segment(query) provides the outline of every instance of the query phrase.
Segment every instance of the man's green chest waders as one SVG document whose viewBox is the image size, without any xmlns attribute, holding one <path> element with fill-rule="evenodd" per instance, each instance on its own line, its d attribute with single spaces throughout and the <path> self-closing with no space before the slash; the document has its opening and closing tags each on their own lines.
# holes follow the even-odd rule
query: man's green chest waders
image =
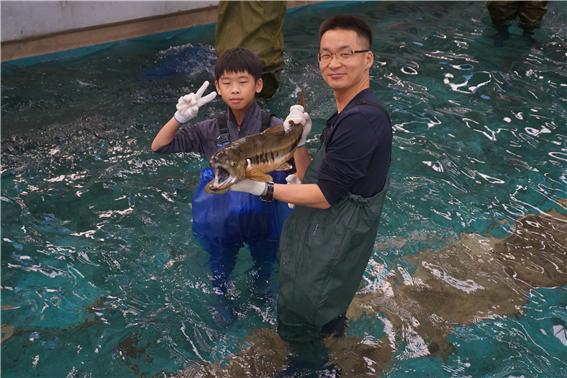
<svg viewBox="0 0 567 378">
<path fill-rule="evenodd" d="M 278 334 L 288 342 L 306 342 L 319 338 L 321 327 L 330 321 L 345 313 L 357 289 L 373 250 L 383 204 L 388 185 L 388 181 L 382 191 L 370 198 L 364 198 L 350 193 L 339 203 L 326 210 L 296 206 L 284 225 L 279 247 L 280 269 L 280 286 L 278 298 Z M 320 166 L 325 156 L 325 146 L 322 146 L 310 166 L 304 178 L 304 184 L 316 183 Z"/>
</svg>

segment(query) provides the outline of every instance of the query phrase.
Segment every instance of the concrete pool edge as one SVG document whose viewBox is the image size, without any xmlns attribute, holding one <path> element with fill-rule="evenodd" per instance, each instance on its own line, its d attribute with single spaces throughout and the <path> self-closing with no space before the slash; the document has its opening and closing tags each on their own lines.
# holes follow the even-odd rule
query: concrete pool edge
<svg viewBox="0 0 567 378">
<path fill-rule="evenodd" d="M 2 63 L 21 59 L 32 58 L 62 52 L 79 48 L 92 47 L 102 44 L 166 32 L 185 29 L 200 25 L 216 23 L 218 5 L 209 5 L 204 7 L 183 11 L 160 15 L 73 29 L 12 40 L 2 41 L 0 58 Z M 313 1 L 287 1 L 287 9 L 308 5 L 314 3 Z"/>
</svg>

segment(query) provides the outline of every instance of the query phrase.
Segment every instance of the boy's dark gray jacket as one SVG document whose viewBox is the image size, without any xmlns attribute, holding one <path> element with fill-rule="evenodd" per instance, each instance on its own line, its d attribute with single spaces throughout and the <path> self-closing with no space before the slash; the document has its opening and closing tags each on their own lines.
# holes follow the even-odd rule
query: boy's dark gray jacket
<svg viewBox="0 0 567 378">
<path fill-rule="evenodd" d="M 259 105 L 254 101 L 247 109 L 241 126 L 238 128 L 231 111 L 227 108 L 225 117 L 212 118 L 184 127 L 179 130 L 174 138 L 169 144 L 162 147 L 155 152 L 162 153 L 191 152 L 200 153 L 205 159 L 209 160 L 214 153 L 219 150 L 217 139 L 221 133 L 221 129 L 218 124 L 218 119 L 225 119 L 231 142 L 246 136 L 259 133 L 262 129 L 262 111 Z M 272 127 L 283 122 L 280 119 L 272 117 L 270 123 Z"/>
</svg>

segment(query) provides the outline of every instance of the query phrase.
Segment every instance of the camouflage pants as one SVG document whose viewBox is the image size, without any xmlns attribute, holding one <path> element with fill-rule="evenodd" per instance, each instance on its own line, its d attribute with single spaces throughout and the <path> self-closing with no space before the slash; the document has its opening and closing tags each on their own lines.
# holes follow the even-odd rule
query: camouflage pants
<svg viewBox="0 0 567 378">
<path fill-rule="evenodd" d="M 548 1 L 488 1 L 486 5 L 491 17 L 493 23 L 496 28 L 508 26 L 513 22 L 516 17 L 519 17 L 521 27 L 526 30 L 533 30 L 539 27 L 543 17 L 547 10 L 547 5 Z"/>
<path fill-rule="evenodd" d="M 216 28 L 215 43 L 217 57 L 230 48 L 243 47 L 250 49 L 260 58 L 264 66 L 262 76 L 264 87 L 259 96 L 266 97 L 271 97 L 277 89 L 280 81 L 279 73 L 283 67 L 283 50 L 284 46 L 283 33 L 283 25 L 287 7 L 285 1 L 223 1 L 219 3 Z"/>
</svg>

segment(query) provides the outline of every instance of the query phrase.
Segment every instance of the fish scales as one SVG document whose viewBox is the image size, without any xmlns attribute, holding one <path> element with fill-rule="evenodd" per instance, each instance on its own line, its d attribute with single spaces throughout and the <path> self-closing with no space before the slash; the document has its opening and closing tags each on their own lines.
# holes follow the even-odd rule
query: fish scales
<svg viewBox="0 0 567 378">
<path fill-rule="evenodd" d="M 292 157 L 303 132 L 303 124 L 296 125 L 292 123 L 290 130 L 286 134 L 282 123 L 265 130 L 261 133 L 248 136 L 233 142 L 212 156 L 211 161 L 215 177 L 206 185 L 206 191 L 210 193 L 222 193 L 229 189 L 232 185 L 246 178 L 258 181 L 268 181 L 272 179 L 267 173 L 276 170 L 282 169 Z"/>
<path fill-rule="evenodd" d="M 258 134 L 251 135 L 230 143 L 212 156 L 210 162 L 213 169 L 214 177 L 205 187 L 206 192 L 219 194 L 225 192 L 234 184 L 244 179 L 249 179 L 266 182 L 273 179 L 266 173 L 277 170 L 287 170 L 288 162 L 291 159 L 303 132 L 303 125 L 290 122 L 290 128 L 286 134 L 283 124 L 276 125 L 265 130 Z M 297 104 L 304 106 L 304 94 L 300 91 Z"/>
</svg>

